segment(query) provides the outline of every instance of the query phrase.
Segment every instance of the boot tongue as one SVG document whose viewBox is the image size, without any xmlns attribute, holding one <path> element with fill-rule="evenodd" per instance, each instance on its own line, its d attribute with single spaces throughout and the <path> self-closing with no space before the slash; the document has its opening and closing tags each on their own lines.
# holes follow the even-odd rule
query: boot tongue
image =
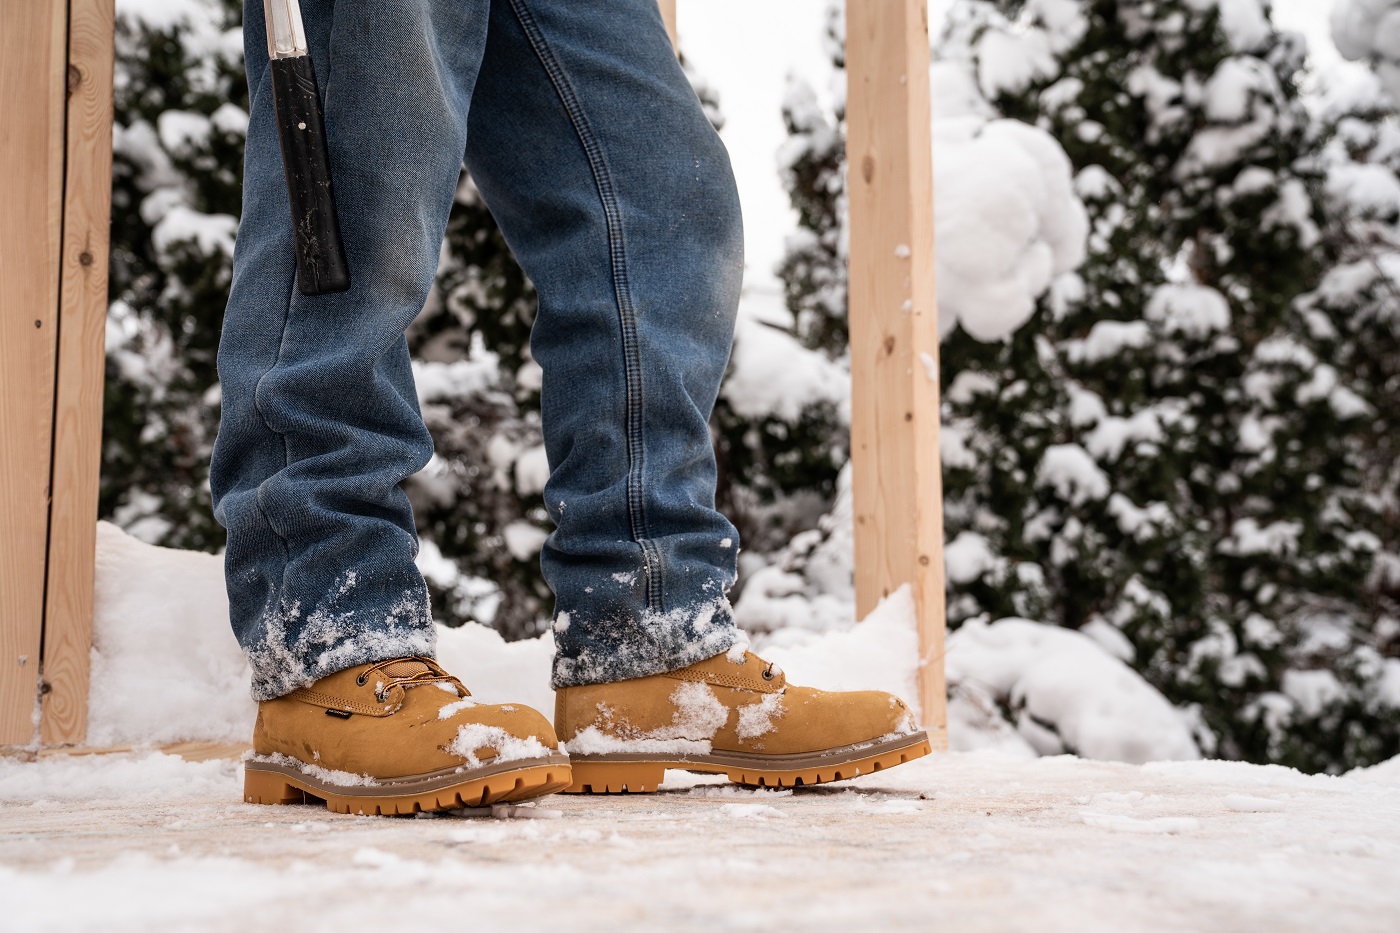
<svg viewBox="0 0 1400 933">
<path fill-rule="evenodd" d="M 431 667 L 422 661 L 410 658 L 398 660 L 380 668 L 381 672 L 391 678 L 407 678 L 424 673 L 435 673 Z"/>
</svg>

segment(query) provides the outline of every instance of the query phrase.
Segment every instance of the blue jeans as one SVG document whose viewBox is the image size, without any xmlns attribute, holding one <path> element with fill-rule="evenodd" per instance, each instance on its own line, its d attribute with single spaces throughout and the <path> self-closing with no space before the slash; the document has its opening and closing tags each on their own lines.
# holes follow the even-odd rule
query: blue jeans
<svg viewBox="0 0 1400 933">
<path fill-rule="evenodd" d="M 725 594 L 735 578 L 738 535 L 714 506 L 715 466 L 708 423 L 731 347 L 742 267 L 740 207 L 726 153 L 675 59 L 654 0 L 302 0 L 307 37 L 322 88 L 337 200 L 353 286 L 345 293 L 308 298 L 296 288 L 292 230 L 274 122 L 261 0 L 247 0 L 245 37 L 252 112 L 247 141 L 243 212 L 219 357 L 224 407 L 210 474 L 218 518 L 228 530 L 226 569 L 233 627 L 252 664 L 254 697 L 270 699 L 354 664 L 434 651 L 427 589 L 414 563 L 417 546 L 413 514 L 400 484 L 427 463 L 433 448 L 418 407 L 404 331 L 425 303 L 463 161 L 540 296 L 530 349 L 543 370 L 542 421 L 551 474 L 544 496 L 556 528 L 543 548 L 542 569 L 556 596 L 554 686 L 607 682 L 677 669 L 726 650 L 739 640 Z"/>
</svg>

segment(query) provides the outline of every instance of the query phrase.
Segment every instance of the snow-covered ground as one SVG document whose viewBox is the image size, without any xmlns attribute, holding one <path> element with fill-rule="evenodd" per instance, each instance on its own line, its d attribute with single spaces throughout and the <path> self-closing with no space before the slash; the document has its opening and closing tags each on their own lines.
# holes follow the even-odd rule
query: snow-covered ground
<svg viewBox="0 0 1400 933">
<path fill-rule="evenodd" d="M 230 759 L 190 763 L 158 753 L 0 762 L 0 928 L 11 931 L 195 929 L 201 931 L 382 929 L 391 926 L 484 930 L 749 929 L 1122 931 L 1127 930 L 1395 930 L 1400 918 L 1400 765 L 1340 778 L 1224 762 L 1188 762 L 1135 766 L 1062 757 L 1025 760 L 984 752 L 941 754 L 851 783 L 789 791 L 746 791 L 672 771 L 661 794 L 635 797 L 552 797 L 511 812 L 420 819 L 341 816 L 310 806 L 266 807 L 239 803 L 238 764 Z"/>
<path fill-rule="evenodd" d="M 949 726 L 953 751 L 849 783 L 787 791 L 751 791 L 672 771 L 661 794 L 635 797 L 551 797 L 530 806 L 424 819 L 346 817 L 313 806 L 265 807 L 242 804 L 238 753 L 252 723 L 245 665 L 228 631 L 217 557 L 152 548 L 105 524 L 100 528 L 91 741 L 104 744 L 223 740 L 225 757 L 196 762 L 146 749 L 120 754 L 0 759 L 0 931 L 246 929 L 255 924 L 310 931 L 405 923 L 519 930 L 648 928 L 1038 930 L 1394 930 L 1400 918 L 1400 760 L 1340 777 L 1304 775 L 1284 768 L 1199 760 L 1134 764 L 1045 755 L 1065 747 L 1117 759 L 1196 758 L 1189 730 L 1160 696 L 1091 637 L 1018 619 L 965 628 L 949 640 L 948 673 L 957 686 Z M 765 648 L 798 681 L 828 687 L 883 687 L 910 694 L 915 653 L 909 596 L 899 592 L 859 625 L 818 632 L 783 629 Z M 483 699 L 522 699 L 550 712 L 547 639 L 506 644 L 489 629 L 443 630 L 440 655 Z"/>
</svg>

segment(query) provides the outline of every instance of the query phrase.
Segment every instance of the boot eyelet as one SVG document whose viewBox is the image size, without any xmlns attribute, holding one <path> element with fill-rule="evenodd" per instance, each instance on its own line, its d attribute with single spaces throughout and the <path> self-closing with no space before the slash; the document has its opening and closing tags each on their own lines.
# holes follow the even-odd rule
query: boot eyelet
<svg viewBox="0 0 1400 933">
<path fill-rule="evenodd" d="M 356 684 L 359 686 L 364 686 L 367 682 L 367 678 L 365 674 L 362 674 L 356 677 Z"/>
<path fill-rule="evenodd" d="M 376 691 L 375 695 L 377 702 L 385 702 L 388 693 Z"/>
<path fill-rule="evenodd" d="M 773 672 L 769 669 L 766 669 L 762 672 L 762 676 L 765 681 L 769 681 L 773 680 L 774 676 Z"/>
</svg>

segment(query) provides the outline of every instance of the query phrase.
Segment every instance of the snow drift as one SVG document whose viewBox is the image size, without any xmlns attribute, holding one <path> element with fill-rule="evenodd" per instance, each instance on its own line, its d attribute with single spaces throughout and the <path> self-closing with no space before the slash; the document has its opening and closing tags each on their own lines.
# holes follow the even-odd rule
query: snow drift
<svg viewBox="0 0 1400 933">
<path fill-rule="evenodd" d="M 248 693 L 249 670 L 229 627 L 221 560 L 218 556 L 149 546 L 105 522 L 98 529 L 96 601 L 88 745 L 136 745 L 196 741 L 247 741 L 256 709 Z M 1084 635 L 1023 620 L 1006 620 L 989 626 L 970 624 L 948 639 L 948 677 L 957 689 L 951 739 L 955 748 L 998 746 L 1021 754 L 1074 752 L 1089 757 L 1131 761 L 1200 757 L 1179 715 L 1142 679 Z M 915 668 L 918 648 L 912 596 L 902 587 L 879 605 L 864 622 L 817 631 L 786 627 L 761 634 L 759 648 L 787 671 L 794 682 L 830 689 L 883 689 L 916 701 Z M 552 716 L 553 696 L 548 680 L 554 645 L 549 635 L 510 643 L 480 624 L 439 628 L 438 656 L 483 702 L 523 702 Z M 982 715 L 969 715 L 969 696 L 982 706 Z M 1000 717 L 1009 708 L 1014 725 Z"/>
</svg>

